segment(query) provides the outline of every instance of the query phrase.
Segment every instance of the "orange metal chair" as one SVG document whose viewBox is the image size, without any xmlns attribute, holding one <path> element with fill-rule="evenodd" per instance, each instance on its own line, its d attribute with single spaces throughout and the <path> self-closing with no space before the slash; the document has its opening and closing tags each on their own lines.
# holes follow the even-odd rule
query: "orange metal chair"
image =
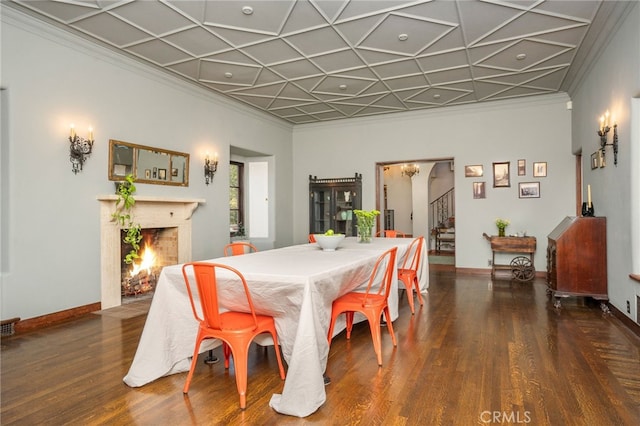
<svg viewBox="0 0 640 426">
<path fill-rule="evenodd" d="M 314 234 L 309 234 L 309 243 L 315 243 L 316 241 Z"/>
<path fill-rule="evenodd" d="M 250 344 L 257 335 L 264 333 L 270 333 L 273 339 L 281 380 L 286 379 L 279 349 L 275 324 L 273 317 L 256 314 L 249 290 L 244 276 L 237 270 L 226 265 L 200 262 L 192 262 L 184 265 L 182 269 L 183 275 L 189 296 L 193 313 L 199 325 L 191 366 L 184 386 L 183 393 L 187 394 L 197 361 L 201 342 L 205 339 L 215 338 L 222 341 L 225 360 L 225 368 L 229 369 L 229 355 L 233 355 L 237 389 L 240 396 L 240 407 L 245 410 L 246 404 L 247 378 L 248 372 L 248 352 Z M 235 275 L 232 280 L 239 279 L 244 287 L 247 305 L 246 312 L 227 311 L 221 312 L 218 301 L 218 276 L 224 273 L 226 275 L 228 271 Z M 188 274 L 189 270 L 193 272 L 196 284 L 202 312 L 203 319 L 196 309 Z"/>
<path fill-rule="evenodd" d="M 424 243 L 424 236 L 420 236 L 413 240 L 409 246 L 403 262 L 397 273 L 398 275 L 398 280 L 402 281 L 406 289 L 408 300 L 412 314 L 415 314 L 414 305 L 414 298 L 413 293 L 415 289 L 416 294 L 421 307 L 424 303 L 419 289 L 418 271 L 422 256 L 422 250 Z"/>
<path fill-rule="evenodd" d="M 248 242 L 237 241 L 226 245 L 224 248 L 224 255 L 229 256 L 242 255 L 248 253 L 257 252 L 258 250 L 254 245 Z"/>
<path fill-rule="evenodd" d="M 367 317 L 370 327 L 374 347 L 377 357 L 378 365 L 382 366 L 381 339 L 381 318 L 383 312 L 387 322 L 387 327 L 392 338 L 393 345 L 398 346 L 393 329 L 388 304 L 388 298 L 390 291 L 394 269 L 396 264 L 397 246 L 380 255 L 371 274 L 365 293 L 351 292 L 340 297 L 333 302 L 330 326 L 328 334 L 329 345 L 331 343 L 335 321 L 340 314 L 346 313 L 346 338 L 350 339 L 353 324 L 354 312 L 360 312 Z M 374 280 L 382 273 L 383 276 L 378 289 L 374 289 Z M 380 273 L 381 268 L 386 268 Z"/>
<path fill-rule="evenodd" d="M 384 231 L 380 231 L 375 235 L 378 236 L 378 237 L 382 235 L 386 238 L 403 238 L 406 236 L 403 232 L 395 230 L 382 230 Z"/>
</svg>

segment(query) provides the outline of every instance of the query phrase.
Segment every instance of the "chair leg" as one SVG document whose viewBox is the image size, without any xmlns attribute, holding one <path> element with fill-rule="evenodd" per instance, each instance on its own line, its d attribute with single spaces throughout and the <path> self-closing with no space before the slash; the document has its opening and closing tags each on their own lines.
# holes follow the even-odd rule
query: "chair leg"
<svg viewBox="0 0 640 426">
<path fill-rule="evenodd" d="M 411 284 L 411 281 L 407 282 L 404 278 L 400 278 L 403 283 L 405 287 L 406 292 L 408 301 L 412 315 L 415 314 L 413 295 L 413 288 Z"/>
<path fill-rule="evenodd" d="M 285 380 L 285 374 L 284 369 L 281 358 L 280 349 L 277 338 L 277 334 L 274 330 L 272 333 L 271 331 L 272 338 L 274 342 L 274 348 L 276 355 L 278 365 L 279 369 L 279 373 L 282 380 Z M 265 348 L 266 350 L 266 345 Z"/>
<path fill-rule="evenodd" d="M 223 342 L 223 351 L 225 362 L 224 361 L 225 367 L 225 369 L 229 369 L 229 365 L 230 365 L 229 361 L 230 353 L 231 355 L 231 350 L 229 346 L 226 342 Z"/>
<path fill-rule="evenodd" d="M 391 320 L 390 319 L 390 311 L 387 304 L 384 309 L 384 314 L 387 319 L 387 327 L 392 338 L 393 345 L 397 347 L 397 342 L 395 334 L 393 328 L 393 324 Z"/>
<path fill-rule="evenodd" d="M 350 339 L 351 333 L 353 326 L 354 311 L 347 311 L 346 313 L 345 311 L 346 319 L 346 328 L 347 332 L 346 335 L 348 340 Z"/>
<path fill-rule="evenodd" d="M 372 313 L 366 313 L 369 322 L 375 354 L 376 353 L 378 365 L 382 367 L 381 344 L 381 329 L 380 320 L 381 316 L 380 313 L 370 312 Z M 392 325 L 389 321 L 387 325 Z"/>
<path fill-rule="evenodd" d="M 231 348 L 231 352 L 233 357 L 234 363 L 236 384 L 240 401 L 240 407 L 243 411 L 246 407 L 246 398 L 248 370 L 248 346 L 240 345 L 243 348 Z"/>
<path fill-rule="evenodd" d="M 199 352 L 199 348 L 202 340 L 200 336 L 198 335 L 196 342 L 194 351 L 191 364 L 190 369 L 185 382 L 183 389 L 183 394 L 187 394 L 190 386 L 190 383 L 192 379 L 197 362 Z"/>
<path fill-rule="evenodd" d="M 423 298 L 422 298 L 418 280 L 417 276 L 414 276 L 414 283 L 417 295 L 418 300 L 421 306 L 425 305 L 424 304 Z"/>
</svg>

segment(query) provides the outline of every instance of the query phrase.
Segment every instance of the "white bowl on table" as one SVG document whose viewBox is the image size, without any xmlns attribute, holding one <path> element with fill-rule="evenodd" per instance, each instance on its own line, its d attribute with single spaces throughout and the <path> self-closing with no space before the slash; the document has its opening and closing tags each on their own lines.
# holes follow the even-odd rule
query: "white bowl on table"
<svg viewBox="0 0 640 426">
<path fill-rule="evenodd" d="M 314 234 L 315 239 L 317 244 L 321 247 L 323 251 L 335 251 L 344 239 L 346 235 L 342 234 L 327 235 L 323 234 Z"/>
</svg>

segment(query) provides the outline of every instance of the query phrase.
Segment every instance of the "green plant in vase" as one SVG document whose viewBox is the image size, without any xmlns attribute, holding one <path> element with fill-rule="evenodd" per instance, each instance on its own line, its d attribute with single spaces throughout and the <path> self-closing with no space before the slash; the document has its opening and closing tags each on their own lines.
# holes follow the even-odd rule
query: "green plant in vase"
<svg viewBox="0 0 640 426">
<path fill-rule="evenodd" d="M 125 180 L 118 184 L 116 193 L 117 197 L 115 206 L 116 210 L 112 214 L 112 219 L 127 232 L 122 240 L 131 246 L 130 252 L 126 254 L 124 260 L 126 264 L 132 264 L 135 260 L 139 258 L 138 252 L 140 248 L 140 242 L 142 238 L 141 227 L 133 221 L 133 217 L 132 210 L 135 204 L 135 199 L 133 195 L 137 189 L 134 184 L 135 178 L 130 174 L 125 177 Z"/>
<path fill-rule="evenodd" d="M 505 236 L 505 231 L 506 227 L 510 224 L 510 220 L 498 218 L 495 223 L 498 229 L 498 236 L 503 237 Z"/>
<path fill-rule="evenodd" d="M 370 211 L 354 209 L 353 212 L 356 216 L 357 220 L 357 225 L 359 242 L 364 243 L 370 243 L 372 240 L 372 233 L 373 227 L 375 223 L 376 217 L 381 213 L 377 210 L 370 210 Z"/>
</svg>

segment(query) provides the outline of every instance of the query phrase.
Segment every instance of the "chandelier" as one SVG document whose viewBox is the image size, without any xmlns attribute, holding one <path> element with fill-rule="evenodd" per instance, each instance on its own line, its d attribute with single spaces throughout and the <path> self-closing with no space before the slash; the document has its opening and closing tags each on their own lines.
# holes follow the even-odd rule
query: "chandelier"
<svg viewBox="0 0 640 426">
<path fill-rule="evenodd" d="M 407 176 L 410 178 L 417 174 L 419 174 L 419 165 L 415 164 L 411 164 L 409 165 L 405 164 L 401 166 L 402 176 Z"/>
</svg>

